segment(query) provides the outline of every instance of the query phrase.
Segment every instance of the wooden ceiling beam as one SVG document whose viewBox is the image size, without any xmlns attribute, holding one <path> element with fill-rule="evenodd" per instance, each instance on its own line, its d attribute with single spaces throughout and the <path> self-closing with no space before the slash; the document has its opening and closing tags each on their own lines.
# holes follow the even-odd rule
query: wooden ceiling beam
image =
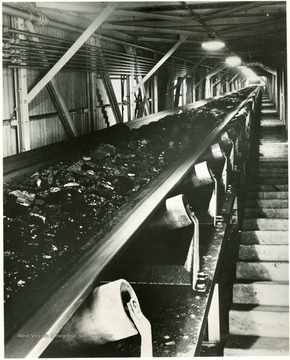
<svg viewBox="0 0 290 360">
<path fill-rule="evenodd" d="M 162 44 L 162 42 L 165 43 L 172 43 L 177 41 L 176 37 L 174 38 L 157 37 L 149 36 L 138 36 L 137 39 L 138 41 L 147 42 L 157 42 Z M 201 47 L 201 44 L 203 40 L 201 39 L 196 40 L 187 38 L 184 42 L 184 44 L 190 44 L 195 45 L 199 47 Z"/>
<path fill-rule="evenodd" d="M 235 6 L 231 7 L 231 8 L 219 11 L 215 11 L 215 12 L 205 16 L 204 20 L 208 21 L 209 20 L 218 18 L 222 16 L 229 15 L 237 13 L 246 11 L 260 7 L 267 4 L 275 4 L 275 2 L 271 2 L 255 1 L 256 2 L 252 2 L 245 4 L 247 5 Z"/>
<path fill-rule="evenodd" d="M 237 42 L 241 40 L 242 39 L 247 39 L 250 41 L 255 38 L 263 37 L 266 34 L 270 36 L 273 35 L 282 34 L 286 34 L 286 29 L 277 29 L 279 30 L 271 31 L 262 31 L 264 30 L 254 32 L 250 32 L 246 30 L 242 32 L 241 31 L 234 34 L 234 36 L 231 34 L 224 34 L 223 37 L 224 40 L 230 42 Z"/>
<path fill-rule="evenodd" d="M 257 21 L 261 21 L 261 15 L 256 14 L 255 16 L 253 15 L 248 14 L 248 16 L 242 15 L 237 15 L 208 20 L 207 23 L 211 26 L 221 26 L 228 25 L 226 26 L 232 25 L 243 26 L 249 24 L 256 23 Z M 265 17 L 265 14 L 262 16 Z M 267 19 L 269 19 L 268 16 Z M 271 16 L 270 19 L 272 18 Z"/>
<path fill-rule="evenodd" d="M 103 23 L 102 29 L 111 30 L 125 31 L 129 31 L 133 33 L 135 32 L 152 33 L 156 33 L 161 34 L 163 33 L 187 36 L 194 36 L 194 35 L 198 36 L 202 33 L 201 32 L 195 31 L 188 31 L 175 29 L 165 28 L 151 28 L 140 26 L 117 25 L 109 23 L 105 23 L 104 25 Z"/>
<path fill-rule="evenodd" d="M 284 26 L 285 30 L 286 28 L 286 18 L 282 20 L 276 20 L 278 19 L 272 20 L 266 20 L 254 23 L 255 24 L 247 24 L 245 28 L 245 26 L 232 27 L 234 26 L 218 30 L 224 35 L 227 31 L 228 32 L 243 30 L 247 30 L 264 27 L 275 26 Z"/>
<path fill-rule="evenodd" d="M 144 21 L 138 21 L 138 20 L 127 22 L 118 22 L 119 25 L 136 26 L 141 26 L 162 28 L 185 27 L 198 28 L 202 29 L 202 26 L 197 22 L 190 20 L 180 20 L 175 22 L 169 21 L 152 21 L 147 19 Z M 116 25 L 116 22 L 109 21 L 110 24 Z"/>
<path fill-rule="evenodd" d="M 132 17 L 132 16 L 140 18 L 151 19 L 157 19 L 161 20 L 179 22 L 185 20 L 186 20 L 183 16 L 165 15 L 167 14 L 139 11 L 121 9 L 117 9 L 115 14 L 127 17 L 128 16 Z"/>
</svg>

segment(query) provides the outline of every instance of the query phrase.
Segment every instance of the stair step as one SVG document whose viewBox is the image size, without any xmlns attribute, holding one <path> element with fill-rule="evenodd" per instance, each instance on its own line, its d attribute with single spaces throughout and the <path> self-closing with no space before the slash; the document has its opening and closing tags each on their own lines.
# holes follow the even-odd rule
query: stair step
<svg viewBox="0 0 290 360">
<path fill-rule="evenodd" d="M 272 157 L 268 157 L 260 156 L 258 159 L 260 163 L 268 163 L 268 164 L 273 162 L 276 161 L 282 162 L 286 161 L 287 155 L 286 156 Z"/>
<path fill-rule="evenodd" d="M 251 186 L 251 184 L 266 185 L 287 185 L 288 183 L 288 176 L 280 176 L 278 175 L 274 177 L 256 176 L 252 176 L 254 175 L 250 176 L 248 181 Z"/>
<path fill-rule="evenodd" d="M 255 281 L 253 280 L 262 281 L 289 281 L 288 274 L 288 263 L 284 262 L 280 262 L 274 261 L 276 262 L 237 262 L 236 267 L 236 278 L 239 280 L 244 280 L 244 281 L 248 280 Z"/>
<path fill-rule="evenodd" d="M 259 208 L 246 208 L 244 212 L 244 217 L 247 219 L 260 218 L 279 219 L 288 219 L 288 207 L 287 209 Z"/>
<path fill-rule="evenodd" d="M 288 168 L 286 169 L 271 168 L 264 169 L 266 168 L 252 168 L 249 173 L 251 177 L 273 177 L 288 177 Z"/>
<path fill-rule="evenodd" d="M 281 170 L 285 170 L 288 169 L 288 162 L 284 161 L 283 162 L 275 163 L 274 162 L 270 164 L 269 164 L 265 162 L 264 163 L 262 162 L 258 164 L 257 165 L 258 168 L 261 169 Z"/>
<path fill-rule="evenodd" d="M 282 143 L 276 140 L 276 139 L 272 139 L 274 140 L 270 143 L 272 144 L 268 144 L 268 143 L 264 146 L 275 147 L 283 147 L 287 148 L 288 147 L 288 143 L 289 142 L 285 141 Z M 261 138 L 260 141 L 261 143 L 263 140 L 263 138 Z"/>
<path fill-rule="evenodd" d="M 233 287 L 233 303 L 240 304 L 257 304 L 261 305 L 282 306 L 289 306 L 289 286 L 287 282 L 277 282 L 269 281 L 271 282 L 262 281 L 264 282 L 240 283 L 235 283 Z"/>
<path fill-rule="evenodd" d="M 247 198 L 250 199 L 279 199 L 284 200 L 288 199 L 288 192 L 284 191 L 269 191 L 265 192 L 261 191 L 258 191 L 254 192 L 247 192 Z"/>
<path fill-rule="evenodd" d="M 239 260 L 254 261 L 288 261 L 289 257 L 288 256 L 288 245 L 253 245 L 239 245 Z"/>
<path fill-rule="evenodd" d="M 230 335 L 226 344 L 224 351 L 224 356 L 281 356 L 285 356 L 289 355 L 289 338 L 270 337 L 250 336 L 246 336 Z"/>
<path fill-rule="evenodd" d="M 281 191 L 288 192 L 288 185 L 284 184 L 249 184 L 248 187 L 248 189 L 250 192 L 255 191 L 260 191 L 265 192 L 270 191 L 268 192 L 279 191 L 277 192 Z"/>
<path fill-rule="evenodd" d="M 274 199 L 261 199 L 263 200 L 255 199 L 247 199 L 245 203 L 246 208 L 250 208 L 277 209 L 288 209 L 288 200 Z"/>
<path fill-rule="evenodd" d="M 273 244 L 280 245 L 288 244 L 288 231 L 242 231 L 241 234 L 241 244 L 249 245 L 252 244 L 262 244 L 269 245 Z"/>
<path fill-rule="evenodd" d="M 288 220 L 286 219 L 270 219 L 259 218 L 255 219 L 244 219 L 243 222 L 243 230 L 268 230 L 272 231 L 279 230 L 287 231 L 288 229 Z"/>
<path fill-rule="evenodd" d="M 269 306 L 259 305 L 255 306 L 251 305 L 234 305 L 234 309 L 230 310 L 229 317 L 229 330 L 230 334 L 238 335 L 274 337 L 288 337 L 289 333 L 289 311 L 288 307 L 280 306 Z"/>
</svg>

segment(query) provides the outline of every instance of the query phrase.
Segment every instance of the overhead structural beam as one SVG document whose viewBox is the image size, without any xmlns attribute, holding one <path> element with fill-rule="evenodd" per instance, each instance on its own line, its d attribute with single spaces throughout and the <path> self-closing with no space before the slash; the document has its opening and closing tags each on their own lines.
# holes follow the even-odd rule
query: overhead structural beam
<svg viewBox="0 0 290 360">
<path fill-rule="evenodd" d="M 206 21 L 207 21 L 218 18 L 222 16 L 229 15 L 236 13 L 238 13 L 266 5 L 270 5 L 274 3 L 275 2 L 267 2 L 255 1 L 257 2 L 253 2 L 246 4 L 248 5 L 244 5 L 232 7 L 229 9 L 218 11 L 216 11 L 206 16 Z"/>
<path fill-rule="evenodd" d="M 192 35 L 200 36 L 201 32 L 199 31 L 194 31 L 182 30 L 170 27 L 166 28 L 150 27 L 141 26 L 123 25 L 108 23 L 107 23 L 102 26 L 102 29 L 109 30 L 127 31 L 134 32 L 142 32 L 142 34 L 146 33 L 150 33 L 154 34 L 158 33 L 165 34 L 169 34 L 189 36 L 194 36 Z"/>
<path fill-rule="evenodd" d="M 161 58 L 158 62 L 146 75 L 134 88 L 133 90 L 134 92 L 138 90 L 138 88 L 144 84 L 158 69 L 177 49 L 185 40 L 188 37 L 186 36 L 182 36 L 178 42 Z"/>
<path fill-rule="evenodd" d="M 286 20 L 283 16 L 283 19 L 276 19 L 270 20 L 258 21 L 253 24 L 247 24 L 242 26 L 238 26 L 236 27 L 232 25 L 227 28 L 224 28 L 220 30 L 220 33 L 224 34 L 229 32 L 230 33 L 237 31 L 243 30 L 247 30 L 255 28 L 260 29 L 264 27 L 267 29 L 268 27 L 269 29 L 269 25 L 273 25 L 275 26 L 282 25 L 282 26 L 286 25 Z"/>
<path fill-rule="evenodd" d="M 253 62 L 249 63 L 244 64 L 249 67 L 250 66 L 257 66 L 261 68 L 267 72 L 275 76 L 277 76 L 277 71 L 267 66 L 262 63 L 258 62 Z"/>
<path fill-rule="evenodd" d="M 110 4 L 105 8 L 102 12 L 92 23 L 76 41 L 67 51 L 60 59 L 48 72 L 33 88 L 28 95 L 28 102 L 31 102 L 34 98 L 46 85 L 62 68 L 72 57 L 89 38 L 100 26 L 108 17 L 114 10 L 115 6 Z"/>
</svg>

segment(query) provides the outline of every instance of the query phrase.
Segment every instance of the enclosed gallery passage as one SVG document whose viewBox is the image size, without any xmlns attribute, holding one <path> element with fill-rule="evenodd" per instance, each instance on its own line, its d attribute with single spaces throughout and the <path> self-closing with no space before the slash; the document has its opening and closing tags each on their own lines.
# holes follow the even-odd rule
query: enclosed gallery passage
<svg viewBox="0 0 290 360">
<path fill-rule="evenodd" d="M 289 355 L 288 182 L 288 157 L 286 1 L 234 1 L 52 2 L 2 2 L 3 161 L 3 231 L 5 357 L 137 357 Z"/>
</svg>

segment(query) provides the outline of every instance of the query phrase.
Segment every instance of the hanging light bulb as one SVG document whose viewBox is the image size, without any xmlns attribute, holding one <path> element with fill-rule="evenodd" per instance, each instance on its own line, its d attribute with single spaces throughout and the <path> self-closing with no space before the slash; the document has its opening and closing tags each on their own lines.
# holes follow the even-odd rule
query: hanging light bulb
<svg viewBox="0 0 290 360">
<path fill-rule="evenodd" d="M 201 46 L 206 50 L 212 51 L 217 50 L 218 50 L 222 49 L 225 45 L 225 43 L 220 40 L 216 39 L 211 39 L 207 41 L 202 43 Z"/>
<path fill-rule="evenodd" d="M 238 56 L 231 56 L 226 58 L 226 64 L 230 67 L 236 67 L 240 65 L 241 65 L 242 61 Z"/>
</svg>

